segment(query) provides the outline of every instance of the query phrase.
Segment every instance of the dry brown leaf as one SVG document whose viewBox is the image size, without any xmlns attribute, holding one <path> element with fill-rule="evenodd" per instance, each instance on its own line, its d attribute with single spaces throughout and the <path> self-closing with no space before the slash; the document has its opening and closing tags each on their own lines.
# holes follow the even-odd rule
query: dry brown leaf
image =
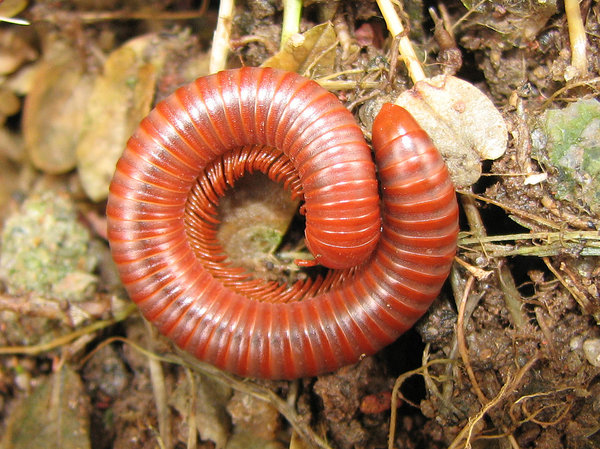
<svg viewBox="0 0 600 449">
<path fill-rule="evenodd" d="M 22 162 L 24 158 L 24 145 L 22 137 L 20 134 L 10 131 L 5 128 L 0 128 L 0 157 L 6 157 L 13 161 Z M 0 179 L 4 179 L 3 175 Z"/>
<path fill-rule="evenodd" d="M 13 115 L 19 112 L 21 105 L 19 98 L 11 91 L 0 85 L 0 123 L 2 123 L 5 117 Z"/>
<path fill-rule="evenodd" d="M 4 0 L 0 2 L 0 16 L 9 18 L 14 16 L 22 11 L 27 7 L 28 1 L 26 0 Z"/>
<path fill-rule="evenodd" d="M 7 75 L 13 73 L 26 62 L 34 60 L 38 54 L 22 36 L 19 32 L 21 28 L 12 28 L 0 29 L 0 75 Z M 0 9 L 6 4 L 0 2 Z M 5 15 L 0 12 L 0 16 Z"/>
<path fill-rule="evenodd" d="M 456 186 L 463 187 L 471 185 L 478 180 L 481 174 L 481 159 L 496 159 L 504 154 L 507 146 L 508 134 L 507 126 L 502 116 L 488 97 L 473 85 L 465 81 L 452 76 L 440 75 L 416 83 L 412 89 L 404 92 L 397 98 L 396 103 L 409 111 L 430 136 L 446 160 L 452 179 Z"/>
<path fill-rule="evenodd" d="M 330 74 L 333 71 L 335 59 L 335 48 L 338 42 L 333 26 L 330 21 L 316 26 L 304 33 L 291 36 L 287 41 L 283 49 L 262 64 L 263 67 L 271 67 L 290 71 L 298 73 L 311 77 L 316 77 Z"/>
<path fill-rule="evenodd" d="M 198 433 L 204 441 L 209 440 L 215 443 L 216 447 L 223 448 L 230 436 L 230 421 L 226 409 L 226 405 L 232 393 L 229 387 L 201 374 L 195 374 L 194 379 L 196 386 L 195 410 L 190 410 L 190 385 L 187 380 L 178 384 L 177 388 L 170 398 L 169 402 L 179 413 L 187 421 L 189 413 L 193 413 Z"/>
<path fill-rule="evenodd" d="M 109 185 L 115 170 L 115 166 L 129 138 L 143 117 L 149 113 L 154 97 L 157 79 L 167 61 L 177 56 L 179 50 L 189 38 L 188 33 L 182 32 L 178 34 L 150 34 L 131 39 L 110 54 L 105 62 L 103 74 L 95 80 L 91 97 L 86 112 L 86 125 L 77 148 L 77 166 L 81 182 L 87 195 L 94 201 L 101 201 L 107 197 Z M 183 79 L 190 67 L 203 68 L 202 62 L 195 59 L 182 65 Z M 196 73 L 194 77 L 204 75 L 204 73 Z"/>
<path fill-rule="evenodd" d="M 470 11 L 467 16 L 467 23 L 485 26 L 501 34 L 504 41 L 520 47 L 525 43 L 533 41 L 541 30 L 545 27 L 548 21 L 557 11 L 557 0 L 548 0 L 532 2 L 516 2 L 510 1 L 488 2 L 477 0 L 462 0 L 463 5 Z M 467 29 L 471 27 L 467 24 Z"/>
<path fill-rule="evenodd" d="M 76 166 L 75 151 L 84 122 L 86 106 L 88 101 L 91 84 L 91 78 L 84 74 L 78 56 L 66 43 L 56 42 L 54 50 L 47 52 L 45 60 L 39 64 L 34 75 L 31 90 L 25 99 L 22 126 L 25 143 L 30 159 L 35 167 L 48 173 L 55 174 L 68 172 Z"/>
<path fill-rule="evenodd" d="M 32 393 L 14 407 L 8 420 L 0 446 L 4 449 L 90 449 L 89 426 L 89 401 L 79 376 L 66 365 L 62 368 L 36 387 Z"/>
<path fill-rule="evenodd" d="M 154 36 L 146 36 L 130 42 L 112 52 L 105 63 L 103 74 L 96 79 L 86 110 L 86 124 L 77 147 L 77 165 L 80 178 L 86 194 L 95 202 L 106 198 L 110 181 L 113 175 L 116 163 L 124 148 L 127 140 L 139 122 L 150 110 L 154 93 L 157 69 L 154 64 L 146 61 L 143 56 L 143 50 L 153 43 Z"/>
</svg>

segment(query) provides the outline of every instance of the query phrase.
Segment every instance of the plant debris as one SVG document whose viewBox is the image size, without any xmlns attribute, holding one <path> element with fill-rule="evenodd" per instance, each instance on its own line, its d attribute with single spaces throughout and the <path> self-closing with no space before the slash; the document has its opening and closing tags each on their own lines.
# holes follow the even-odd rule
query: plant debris
<svg viewBox="0 0 600 449">
<path fill-rule="evenodd" d="M 539 127 L 535 128 L 532 133 L 533 156 L 543 164 L 546 169 L 555 175 L 549 179 L 554 195 L 561 200 L 566 200 L 575 205 L 581 203 L 581 208 L 588 209 L 596 215 L 600 215 L 600 102 L 592 99 L 578 101 L 561 110 L 549 109 L 538 119 Z"/>
<path fill-rule="evenodd" d="M 404 91 L 395 102 L 409 111 L 427 132 L 445 159 L 453 181 L 457 187 L 466 187 L 476 183 L 482 173 L 481 160 L 497 159 L 504 154 L 507 145 L 508 133 L 505 121 L 491 101 L 479 90 L 471 84 L 452 76 L 441 75 L 434 78 L 421 80 L 412 89 Z"/>
<path fill-rule="evenodd" d="M 11 417 L 4 430 L 0 445 L 4 449 L 24 449 L 42 447 L 49 449 L 88 449 L 92 447 L 89 432 L 89 399 L 84 393 L 83 383 L 77 373 L 67 366 L 64 366 L 51 376 L 45 379 L 27 396 L 20 401 L 12 411 Z"/>
</svg>

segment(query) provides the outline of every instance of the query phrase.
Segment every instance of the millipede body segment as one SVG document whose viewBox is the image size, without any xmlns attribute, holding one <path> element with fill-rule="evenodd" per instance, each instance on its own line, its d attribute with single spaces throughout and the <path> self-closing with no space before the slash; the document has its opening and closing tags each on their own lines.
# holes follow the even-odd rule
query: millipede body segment
<svg viewBox="0 0 600 449">
<path fill-rule="evenodd" d="M 206 76 L 180 89 L 156 106 L 130 139 L 118 165 L 111 185 L 107 208 L 109 238 L 112 254 L 128 293 L 146 317 L 179 346 L 201 359 L 241 376 L 286 379 L 317 375 L 350 364 L 394 341 L 416 321 L 436 298 L 449 272 L 456 249 L 458 213 L 454 190 L 442 157 L 410 114 L 400 107 L 386 103 L 372 125 L 375 162 L 356 122 L 335 96 L 313 82 L 293 73 L 266 68 L 241 68 Z M 288 185 L 293 195 L 303 196 L 306 221 L 306 242 L 317 263 L 340 270 L 320 280 L 285 286 L 254 280 L 240 270 L 228 265 L 216 237 L 218 199 L 245 171 L 264 171 L 270 178 Z"/>
</svg>

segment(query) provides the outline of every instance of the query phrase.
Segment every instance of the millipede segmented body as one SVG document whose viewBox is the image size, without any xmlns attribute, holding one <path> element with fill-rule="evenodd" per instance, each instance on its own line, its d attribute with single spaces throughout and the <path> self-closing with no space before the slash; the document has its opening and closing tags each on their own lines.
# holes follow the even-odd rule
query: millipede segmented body
<svg viewBox="0 0 600 449">
<path fill-rule="evenodd" d="M 458 213 L 454 190 L 443 160 L 423 130 L 403 108 L 386 103 L 373 124 L 373 141 L 379 184 L 370 150 L 353 118 L 333 94 L 299 75 L 267 68 L 241 68 L 203 77 L 180 89 L 156 106 L 130 139 L 112 180 L 107 208 L 109 238 L 112 254 L 128 293 L 146 317 L 179 346 L 200 359 L 242 376 L 289 379 L 332 371 L 375 352 L 392 342 L 415 323 L 437 296 L 449 272 L 456 249 Z M 306 220 L 306 243 L 318 263 L 339 270 L 323 279 L 286 286 L 254 280 L 240 270 L 229 266 L 216 237 L 218 199 L 244 172 L 258 170 L 288 185 L 294 195 L 303 195 Z"/>
</svg>

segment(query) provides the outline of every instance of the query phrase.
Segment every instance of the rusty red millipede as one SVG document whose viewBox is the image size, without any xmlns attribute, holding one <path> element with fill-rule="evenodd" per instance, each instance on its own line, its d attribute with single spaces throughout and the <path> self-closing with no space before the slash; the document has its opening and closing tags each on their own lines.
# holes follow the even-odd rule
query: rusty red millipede
<svg viewBox="0 0 600 449">
<path fill-rule="evenodd" d="M 414 324 L 437 296 L 449 272 L 457 246 L 458 212 L 454 189 L 442 157 L 408 111 L 391 104 L 384 105 L 373 125 L 375 164 L 358 124 L 335 96 L 309 80 L 293 73 L 266 68 L 243 68 L 220 72 L 184 86 L 156 106 L 129 140 L 112 180 L 107 208 L 109 238 L 112 254 L 128 293 L 146 317 L 181 348 L 218 367 L 243 376 L 284 379 L 318 375 L 351 363 L 388 345 Z M 258 170 L 289 185 L 294 195 L 303 195 L 306 220 L 306 241 L 317 262 L 330 268 L 356 268 L 340 271 L 324 280 L 284 286 L 252 280 L 238 269 L 229 266 L 216 239 L 218 197 L 246 171 Z"/>
</svg>

